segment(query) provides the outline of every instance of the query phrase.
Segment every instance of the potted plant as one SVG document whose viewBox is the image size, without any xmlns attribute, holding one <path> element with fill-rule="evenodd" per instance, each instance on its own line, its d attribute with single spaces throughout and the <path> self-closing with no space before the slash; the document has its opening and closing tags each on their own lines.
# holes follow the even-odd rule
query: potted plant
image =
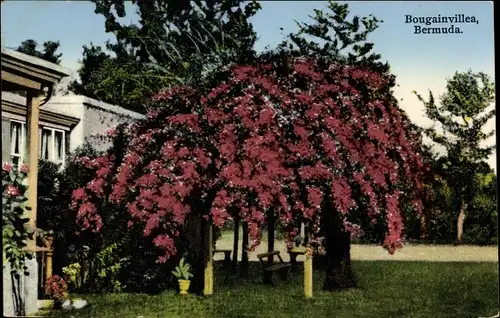
<svg viewBox="0 0 500 318">
<path fill-rule="evenodd" d="M 53 276 L 47 279 L 45 287 L 45 292 L 47 296 L 54 301 L 54 306 L 53 304 L 54 309 L 60 309 L 63 301 L 68 297 L 68 286 L 64 279 L 57 275 L 53 275 Z"/>
<path fill-rule="evenodd" d="M 185 264 L 184 257 L 180 260 L 179 264 L 172 273 L 178 280 L 179 284 L 180 292 L 181 295 L 187 295 L 189 290 L 190 282 L 189 278 L 193 276 L 194 275 L 190 272 L 191 268 L 190 264 L 186 263 Z"/>
</svg>

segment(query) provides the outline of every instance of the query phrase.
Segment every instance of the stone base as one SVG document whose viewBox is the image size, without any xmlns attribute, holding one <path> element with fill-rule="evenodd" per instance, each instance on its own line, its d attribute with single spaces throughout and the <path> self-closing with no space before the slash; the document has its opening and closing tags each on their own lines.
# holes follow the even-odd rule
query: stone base
<svg viewBox="0 0 500 318">
<path fill-rule="evenodd" d="M 20 291 L 23 296 L 22 298 L 24 302 L 25 311 L 27 315 L 34 314 L 38 311 L 37 301 L 38 299 L 38 264 L 35 257 L 31 260 L 26 260 L 26 265 L 28 268 L 29 276 L 21 276 L 20 281 Z M 10 271 L 10 267 L 8 263 L 4 263 L 3 268 L 3 316 L 15 316 L 15 303 L 12 282 Z"/>
</svg>

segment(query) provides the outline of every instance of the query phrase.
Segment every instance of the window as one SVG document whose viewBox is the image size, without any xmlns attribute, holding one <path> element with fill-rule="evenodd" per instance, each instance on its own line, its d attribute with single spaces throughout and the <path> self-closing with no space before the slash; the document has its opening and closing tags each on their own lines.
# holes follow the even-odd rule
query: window
<svg viewBox="0 0 500 318">
<path fill-rule="evenodd" d="M 11 133 L 11 161 L 14 166 L 17 167 L 23 162 L 25 149 L 25 138 L 26 134 L 25 130 L 25 126 L 23 123 L 15 121 L 11 121 L 11 125 L 10 129 Z"/>
<path fill-rule="evenodd" d="M 65 158 L 65 135 L 64 131 L 50 128 L 46 127 L 42 127 L 39 134 L 40 138 L 40 159 L 48 160 L 57 163 L 64 164 Z"/>
<path fill-rule="evenodd" d="M 64 166 L 66 154 L 66 139 L 65 132 L 62 130 L 46 127 L 39 127 L 39 158 L 45 160 L 51 161 L 60 164 Z M 26 125 L 23 123 L 15 121 L 11 121 L 11 161 L 14 166 L 17 166 L 23 162 L 26 146 Z"/>
<path fill-rule="evenodd" d="M 55 146 L 55 154 L 54 161 L 63 163 L 65 157 L 64 152 L 65 146 L 64 148 L 65 144 L 64 132 L 62 131 L 55 131 L 55 140 L 54 138 Z"/>
<path fill-rule="evenodd" d="M 39 142 L 40 152 L 40 159 L 48 160 L 52 160 L 54 152 L 53 151 L 53 140 L 52 136 L 54 132 L 50 130 L 45 128 L 41 128 L 39 134 L 40 138 Z"/>
</svg>

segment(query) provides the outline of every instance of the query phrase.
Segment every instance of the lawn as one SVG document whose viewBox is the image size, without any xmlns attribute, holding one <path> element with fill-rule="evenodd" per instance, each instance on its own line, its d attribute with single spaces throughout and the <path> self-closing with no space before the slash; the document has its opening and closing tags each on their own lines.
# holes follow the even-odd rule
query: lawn
<svg viewBox="0 0 500 318">
<path fill-rule="evenodd" d="M 497 263 L 450 263 L 375 261 L 354 261 L 353 266 L 358 279 L 358 288 L 346 291 L 331 293 L 320 291 L 324 273 L 318 269 L 314 272 L 315 293 L 312 300 L 303 299 L 303 280 L 302 271 L 292 274 L 287 281 L 281 282 L 274 286 L 262 285 L 259 275 L 259 264 L 252 262 L 250 267 L 251 275 L 248 281 L 226 275 L 220 269 L 220 263 L 216 267 L 215 294 L 209 298 L 194 296 L 182 297 L 171 291 L 160 295 L 126 294 L 84 295 L 91 305 L 87 308 L 80 311 L 53 312 L 47 316 L 56 317 L 134 318 L 141 316 L 145 318 L 154 317 L 191 317 L 321 317 L 426 317 L 468 317 L 488 316 L 497 312 L 498 278 Z"/>
</svg>

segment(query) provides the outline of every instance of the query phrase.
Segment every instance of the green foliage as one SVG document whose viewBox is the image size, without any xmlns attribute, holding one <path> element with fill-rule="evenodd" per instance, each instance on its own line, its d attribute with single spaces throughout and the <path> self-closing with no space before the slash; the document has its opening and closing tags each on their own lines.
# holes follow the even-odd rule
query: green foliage
<svg viewBox="0 0 500 318">
<path fill-rule="evenodd" d="M 314 10 L 314 14 L 309 17 L 314 21 L 310 23 L 295 21 L 299 29 L 298 33 L 292 33 L 287 36 L 287 39 L 278 46 L 278 50 L 282 50 L 298 56 L 308 56 L 336 61 L 343 64 L 358 65 L 366 66 L 372 70 L 385 74 L 389 74 L 389 64 L 382 62 L 381 55 L 373 52 L 374 43 L 368 41 L 369 35 L 376 30 L 383 21 L 378 19 L 372 15 L 361 17 L 355 15 L 351 17 L 348 8 L 348 4 L 342 4 L 329 0 L 327 6 L 329 13 L 322 10 Z M 394 84 L 394 76 L 390 76 L 393 86 Z"/>
<path fill-rule="evenodd" d="M 465 223 L 464 241 L 477 244 L 496 244 L 498 223 L 497 212 L 497 206 L 496 193 L 497 189 L 496 184 L 496 176 L 493 172 L 485 173 L 477 173 L 474 179 L 473 185 L 476 193 L 473 197 L 468 206 L 468 214 Z"/>
<path fill-rule="evenodd" d="M 16 50 L 22 53 L 37 57 L 52 63 L 60 64 L 62 55 L 62 53 L 56 54 L 57 50 L 58 50 L 60 45 L 59 41 L 54 42 L 52 41 L 47 41 L 43 43 L 43 50 L 38 50 L 38 44 L 35 40 L 29 39 L 21 42 L 21 44 Z"/>
<path fill-rule="evenodd" d="M 22 172 L 17 171 L 5 163 L 2 172 L 2 216 L 3 224 L 2 224 L 4 263 L 8 262 L 10 266 L 10 271 L 15 277 L 19 278 L 20 274 L 29 275 L 28 268 L 25 263 L 27 259 L 32 259 L 33 255 L 31 251 L 26 250 L 28 240 L 33 238 L 35 231 L 28 226 L 29 217 L 26 216 L 26 211 L 32 210 L 27 204 L 28 199 L 26 195 L 27 187 L 27 174 Z"/>
<path fill-rule="evenodd" d="M 94 255 L 89 257 L 89 251 L 88 247 L 83 247 L 81 253 L 82 253 L 81 262 L 70 264 L 62 269 L 70 285 L 77 290 L 101 291 L 116 292 L 121 292 L 122 286 L 118 278 L 122 265 L 127 259 L 121 259 L 115 254 L 119 247 L 115 242 Z"/>
<path fill-rule="evenodd" d="M 65 276 L 68 283 L 72 289 L 78 290 L 81 288 L 83 279 L 81 276 L 81 265 L 78 263 L 72 263 L 74 264 L 70 264 L 62 269 L 64 276 Z"/>
<path fill-rule="evenodd" d="M 435 168 L 436 175 L 445 180 L 450 187 L 454 201 L 450 209 L 456 215 L 461 211 L 466 211 L 468 215 L 474 210 L 474 206 L 481 206 L 481 202 L 493 201 L 490 195 L 488 200 L 482 193 L 486 186 L 492 183 L 493 177 L 491 169 L 483 161 L 491 155 L 496 146 L 482 146 L 483 142 L 494 136 L 495 131 L 483 132 L 484 125 L 497 114 L 491 104 L 495 101 L 494 82 L 483 72 L 474 73 L 470 70 L 463 73 L 456 72 L 454 76 L 447 81 L 446 91 L 441 97 L 440 105 L 436 104 L 433 94 L 429 91 L 429 99 L 425 101 L 422 96 L 414 92 L 418 98 L 424 105 L 427 117 L 440 126 L 440 130 L 435 126 L 424 129 L 425 134 L 435 143 L 446 149 L 446 155 L 438 158 Z"/>
<path fill-rule="evenodd" d="M 140 17 L 140 25 L 123 25 L 118 22 L 118 18 L 123 18 L 126 14 L 123 0 L 104 1 L 94 0 L 96 12 L 104 17 L 106 31 L 115 35 L 115 43 L 106 43 L 106 48 L 112 55 L 105 53 L 100 46 L 84 46 L 82 67 L 79 71 L 81 82 L 74 82 L 70 87 L 71 91 L 111 103 L 118 104 L 126 108 L 142 113 L 146 111 L 145 106 L 153 94 L 166 87 L 198 81 L 213 70 L 226 65 L 254 55 L 253 47 L 256 37 L 249 20 L 261 7 L 256 1 L 246 3 L 236 0 L 223 0 L 209 2 L 193 1 L 178 3 L 166 0 L 152 2 L 132 1 L 136 6 Z"/>
<path fill-rule="evenodd" d="M 184 257 L 183 259 L 182 257 L 179 263 L 179 264 L 175 269 L 172 273 L 176 278 L 180 279 L 189 280 L 190 277 L 193 277 L 193 274 L 189 271 L 191 271 L 191 266 L 189 263 L 185 263 Z"/>
<path fill-rule="evenodd" d="M 462 187 L 462 191 L 466 190 L 466 186 L 471 180 L 475 174 L 475 168 L 477 163 L 488 158 L 496 147 L 494 146 L 481 147 L 480 143 L 495 135 L 494 129 L 486 133 L 482 131 L 485 124 L 496 115 L 495 109 L 487 110 L 495 100 L 494 83 L 482 72 L 474 73 L 470 70 L 465 73 L 457 73 L 448 81 L 446 91 L 441 97 L 441 105 L 436 105 L 432 92 L 430 92 L 428 101 L 424 100 L 422 96 L 414 92 L 424 105 L 427 117 L 441 126 L 443 134 L 434 127 L 427 128 L 423 131 L 436 143 L 446 148 L 448 160 L 442 165 L 448 175 L 452 176 Z"/>
<path fill-rule="evenodd" d="M 40 160 L 39 163 L 37 190 L 37 225 L 41 228 L 47 230 L 55 230 L 65 217 L 61 212 L 60 207 L 59 195 L 60 191 L 60 180 L 62 176 L 60 174 L 60 165 L 49 161 Z"/>
<path fill-rule="evenodd" d="M 484 172 L 474 175 L 469 186 L 475 194 L 467 202 L 467 213 L 464 225 L 464 242 L 471 244 L 492 244 L 494 239 L 497 235 L 496 229 L 497 219 L 496 186 L 496 176 L 484 161 L 477 166 L 476 170 Z M 446 178 L 436 178 L 433 182 L 429 182 L 426 186 L 431 198 L 425 205 L 428 217 L 428 234 L 426 239 L 436 242 L 451 243 L 456 240 L 456 233 L 457 227 L 456 220 L 457 210 L 460 204 L 460 199 L 456 194 L 455 185 L 451 183 Z"/>
<path fill-rule="evenodd" d="M 151 95 L 161 88 L 170 85 L 173 79 L 167 76 L 163 76 L 157 71 L 148 68 L 144 65 L 139 63 L 132 57 L 128 60 L 119 60 L 104 52 L 101 47 L 90 44 L 90 47 L 84 46 L 83 57 L 81 62 L 83 66 L 79 71 L 80 82 L 75 80 L 69 85 L 68 89 L 74 93 L 91 97 L 108 103 L 117 104 L 125 108 L 141 113 L 145 113 L 144 105 Z"/>
</svg>

